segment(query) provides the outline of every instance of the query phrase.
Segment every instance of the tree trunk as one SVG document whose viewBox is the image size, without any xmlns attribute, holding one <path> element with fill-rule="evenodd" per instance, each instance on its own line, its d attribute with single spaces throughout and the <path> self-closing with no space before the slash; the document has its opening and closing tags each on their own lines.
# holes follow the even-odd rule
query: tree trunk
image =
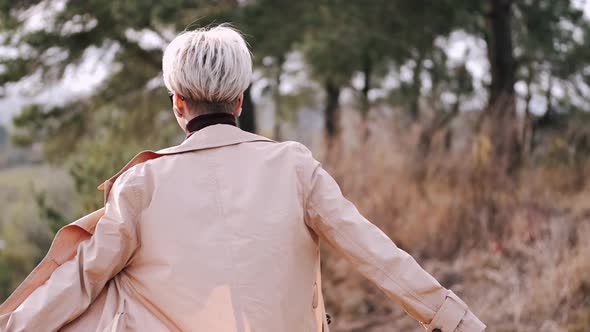
<svg viewBox="0 0 590 332">
<path fill-rule="evenodd" d="M 418 58 L 416 60 L 416 65 L 413 72 L 412 93 L 410 105 L 410 115 L 413 121 L 418 119 L 420 115 L 419 102 L 420 101 L 422 84 L 420 76 L 423 68 L 424 54 L 423 50 L 419 50 Z"/>
<path fill-rule="evenodd" d="M 488 0 L 490 4 L 490 12 L 488 16 L 488 23 L 490 31 L 490 45 L 488 45 L 492 76 L 490 103 L 492 103 L 505 95 L 514 98 L 515 66 L 515 62 L 513 52 L 513 47 L 511 23 L 512 13 L 512 0 Z"/>
<path fill-rule="evenodd" d="M 372 69 L 372 63 L 369 53 L 365 53 L 363 60 L 363 65 L 364 83 L 362 91 L 361 110 L 364 119 L 365 118 L 368 112 L 370 107 L 368 94 L 371 87 Z"/>
<path fill-rule="evenodd" d="M 552 119 L 554 114 L 554 110 L 552 105 L 553 99 L 552 91 L 553 81 L 553 77 L 550 71 L 548 81 L 548 85 L 547 89 L 545 93 L 546 106 L 546 110 L 542 117 L 541 122 L 544 124 L 549 124 Z"/>
<path fill-rule="evenodd" d="M 340 87 L 334 84 L 332 80 L 328 79 L 325 84 L 326 97 L 326 101 L 324 113 L 324 117 L 325 131 L 328 142 L 330 145 L 334 137 L 338 134 L 339 130 L 339 103 Z"/>
<path fill-rule="evenodd" d="M 281 140 L 281 125 L 283 118 L 281 107 L 281 101 L 280 88 L 281 80 L 282 68 L 285 58 L 283 55 L 277 56 L 277 65 L 275 77 L 274 105 L 275 111 L 274 136 L 274 140 Z"/>
<path fill-rule="evenodd" d="M 245 91 L 243 97 L 242 112 L 239 121 L 240 128 L 244 130 L 252 133 L 256 133 L 257 129 L 256 124 L 256 118 L 255 109 L 254 105 L 252 101 L 251 90 L 251 83 Z"/>
<path fill-rule="evenodd" d="M 488 0 L 490 11 L 487 18 L 489 33 L 488 54 L 491 67 L 492 81 L 490 89 L 490 97 L 486 114 L 486 122 L 484 126 L 485 134 L 493 145 L 494 165 L 499 170 L 505 174 L 511 174 L 520 166 L 521 150 L 518 121 L 516 114 L 516 105 L 514 88 L 516 63 L 514 59 L 511 23 L 512 9 L 512 0 Z"/>
<path fill-rule="evenodd" d="M 364 56 L 363 63 L 364 85 L 363 85 L 361 106 L 362 126 L 362 133 L 363 141 L 367 140 L 370 134 L 368 126 L 368 117 L 370 106 L 369 98 L 368 94 L 371 88 L 371 81 L 372 77 L 373 65 L 370 55 L 367 51 Z"/>
<path fill-rule="evenodd" d="M 532 90 L 533 73 L 530 65 L 527 69 L 527 75 L 526 79 L 527 89 L 527 93 L 525 97 L 525 111 L 523 125 L 522 136 L 521 143 L 522 141 L 523 154 L 526 158 L 532 152 L 533 144 L 533 135 L 534 131 L 532 119 L 532 115 L 530 109 L 530 103 L 532 99 Z"/>
</svg>

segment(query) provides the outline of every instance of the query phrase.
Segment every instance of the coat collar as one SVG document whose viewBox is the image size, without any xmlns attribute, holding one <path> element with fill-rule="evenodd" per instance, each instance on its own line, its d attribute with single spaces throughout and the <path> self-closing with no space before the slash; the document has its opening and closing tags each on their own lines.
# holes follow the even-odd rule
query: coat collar
<svg viewBox="0 0 590 332">
<path fill-rule="evenodd" d="M 180 144 L 175 146 L 156 151 L 159 154 L 174 154 L 187 152 L 204 149 L 213 148 L 253 141 L 265 141 L 274 142 L 271 139 L 244 131 L 237 127 L 225 124 L 216 124 L 204 128 L 195 132 L 186 139 Z"/>
<path fill-rule="evenodd" d="M 244 131 L 239 128 L 232 125 L 222 124 L 215 124 L 197 131 L 184 140 L 181 144 L 156 151 L 146 150 L 139 153 L 133 158 L 120 170 L 114 175 L 100 185 L 98 189 L 104 191 L 104 200 L 106 204 L 110 190 L 116 179 L 123 173 L 130 168 L 146 161 L 159 158 L 166 155 L 178 154 L 200 150 L 220 147 L 238 144 L 246 142 L 262 141 L 275 142 L 271 139 Z"/>
<path fill-rule="evenodd" d="M 197 131 L 212 125 L 219 124 L 223 124 L 232 125 L 237 127 L 237 122 L 236 118 L 233 114 L 222 112 L 215 112 L 213 113 L 207 113 L 199 115 L 193 118 L 187 123 L 186 127 L 187 133 L 185 139 L 186 139 Z"/>
</svg>

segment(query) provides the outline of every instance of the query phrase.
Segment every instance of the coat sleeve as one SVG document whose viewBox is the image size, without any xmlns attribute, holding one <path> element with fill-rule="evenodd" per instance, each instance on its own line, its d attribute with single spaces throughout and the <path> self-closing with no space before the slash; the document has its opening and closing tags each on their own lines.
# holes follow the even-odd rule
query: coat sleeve
<svg viewBox="0 0 590 332">
<path fill-rule="evenodd" d="M 79 245 L 76 256 L 59 267 L 54 271 L 49 280 L 37 289 L 13 312 L 0 316 L 0 331 L 6 332 L 27 331 L 56 331 L 64 325 L 78 317 L 87 309 L 109 280 L 124 268 L 139 245 L 136 227 L 137 219 L 140 210 L 141 194 L 141 184 L 132 168 L 117 179 L 105 207 L 105 214 L 98 222 L 93 236 Z"/>
<path fill-rule="evenodd" d="M 468 308 L 466 304 L 451 291 L 444 288 L 407 253 L 399 248 L 378 228 L 361 215 L 354 205 L 344 197 L 337 183 L 311 155 L 305 147 L 300 148 L 304 165 L 300 167 L 304 177 L 304 193 L 306 216 L 306 224 L 317 233 L 320 238 L 328 242 L 357 269 L 380 288 L 387 296 L 401 305 L 405 311 L 420 322 L 427 331 L 444 332 L 477 332 L 485 330 L 485 326 Z"/>
</svg>

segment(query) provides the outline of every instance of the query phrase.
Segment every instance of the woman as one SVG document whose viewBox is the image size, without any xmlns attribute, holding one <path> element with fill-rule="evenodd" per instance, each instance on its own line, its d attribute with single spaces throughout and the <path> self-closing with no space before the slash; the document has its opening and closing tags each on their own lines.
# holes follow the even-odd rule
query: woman
<svg viewBox="0 0 590 332">
<path fill-rule="evenodd" d="M 250 82 L 252 70 L 251 55 L 241 35 L 229 26 L 219 26 L 184 33 L 176 37 L 166 49 L 163 58 L 163 77 L 171 99 L 174 115 L 187 137 L 180 145 L 159 151 L 141 153 L 120 172 L 104 184 L 106 207 L 93 229 L 80 227 L 93 234 L 90 238 L 80 235 L 75 258 L 57 262 L 56 256 L 48 256 L 55 266 L 49 279 L 19 303 L 18 308 L 0 316 L 0 331 L 327 331 L 321 288 L 319 246 L 321 240 L 329 243 L 367 277 L 430 331 L 483 331 L 485 327 L 456 295 L 444 288 L 382 232 L 363 217 L 342 194 L 337 184 L 303 145 L 293 142 L 278 143 L 264 137 L 245 132 L 236 127 L 236 118 L 240 115 L 244 92 Z"/>
</svg>

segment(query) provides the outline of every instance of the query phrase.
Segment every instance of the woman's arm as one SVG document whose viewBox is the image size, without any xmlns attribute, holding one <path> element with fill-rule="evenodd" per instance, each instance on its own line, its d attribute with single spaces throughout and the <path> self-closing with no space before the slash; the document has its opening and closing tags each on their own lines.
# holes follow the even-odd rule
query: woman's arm
<svg viewBox="0 0 590 332">
<path fill-rule="evenodd" d="M 136 230 L 137 217 L 140 210 L 141 192 L 142 185 L 132 168 L 117 179 L 105 208 L 105 214 L 98 222 L 93 236 L 80 244 L 76 256 L 56 269 L 48 281 L 36 290 L 13 312 L 0 316 L 0 331 L 8 332 L 19 331 L 55 331 L 82 314 L 98 295 L 108 281 L 125 267 L 135 250 L 139 246 Z"/>
<path fill-rule="evenodd" d="M 305 147 L 299 147 L 304 154 L 302 158 L 305 165 L 301 166 L 304 178 L 305 196 L 306 222 L 320 237 L 328 242 L 364 275 L 378 286 L 389 297 L 401 305 L 407 313 L 422 323 L 428 331 L 450 332 L 454 331 L 467 332 L 485 331 L 485 325 L 474 316 L 465 303 L 452 292 L 443 287 L 408 254 L 399 248 L 379 229 L 362 216 L 353 204 L 343 196 L 339 187 L 334 180 L 311 155 Z"/>
</svg>

